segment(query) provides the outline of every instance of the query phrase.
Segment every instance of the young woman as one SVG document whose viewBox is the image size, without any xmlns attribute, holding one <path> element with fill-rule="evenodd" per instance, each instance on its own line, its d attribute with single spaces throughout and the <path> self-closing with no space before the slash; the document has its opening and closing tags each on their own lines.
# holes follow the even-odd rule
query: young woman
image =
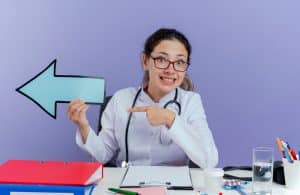
<svg viewBox="0 0 300 195">
<path fill-rule="evenodd" d="M 118 90 L 109 102 L 101 118 L 102 129 L 98 136 L 91 128 L 86 117 L 86 113 L 88 106 L 81 100 L 77 99 L 72 101 L 68 107 L 68 116 L 78 127 L 76 138 L 77 144 L 98 160 L 105 163 L 109 161 L 119 166 L 127 162 L 133 165 L 187 165 L 190 159 L 202 168 L 213 167 L 217 165 L 218 161 L 218 154 L 211 131 L 208 126 L 205 114 L 199 93 L 192 92 L 193 87 L 192 83 L 187 74 L 190 61 L 191 47 L 186 37 L 181 33 L 174 29 L 159 29 L 150 36 L 146 41 L 142 57 L 143 68 L 145 73 L 142 87 L 134 87 Z"/>
</svg>

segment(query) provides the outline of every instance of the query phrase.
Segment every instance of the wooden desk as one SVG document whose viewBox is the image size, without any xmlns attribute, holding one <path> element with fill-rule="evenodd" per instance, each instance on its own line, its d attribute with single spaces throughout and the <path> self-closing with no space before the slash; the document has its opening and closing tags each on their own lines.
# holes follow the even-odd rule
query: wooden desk
<svg viewBox="0 0 300 195">
<path fill-rule="evenodd" d="M 109 167 L 104 169 L 104 179 L 99 183 L 98 187 L 94 189 L 93 195 L 112 195 L 112 193 L 106 192 L 104 191 L 109 187 L 119 187 L 120 184 L 126 170 L 125 168 L 111 168 Z M 193 184 L 195 189 L 203 189 L 204 185 L 203 187 L 204 182 L 203 173 L 200 169 L 192 168 L 191 171 L 191 175 Z M 287 190 L 284 186 L 273 184 L 273 194 L 271 195 L 295 195 L 298 193 Z M 167 195 L 199 195 L 195 192 L 197 191 L 176 190 L 169 190 Z M 232 190 L 225 190 L 221 188 L 221 185 L 219 191 L 220 191 L 225 195 L 239 195 L 239 192 Z M 232 171 L 235 175 L 244 176 L 249 176 L 249 172 L 237 171 Z M 251 184 L 248 184 L 244 190 L 248 195 L 251 191 Z M 208 194 L 211 195 L 216 195 L 214 194 Z"/>
</svg>

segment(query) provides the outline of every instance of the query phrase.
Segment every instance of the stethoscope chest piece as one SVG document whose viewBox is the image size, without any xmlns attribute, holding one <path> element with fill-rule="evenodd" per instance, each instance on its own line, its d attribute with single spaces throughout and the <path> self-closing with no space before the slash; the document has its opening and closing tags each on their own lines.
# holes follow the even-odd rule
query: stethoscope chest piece
<svg viewBox="0 0 300 195">
<path fill-rule="evenodd" d="M 127 168 L 128 167 L 128 163 L 126 161 L 122 161 L 121 166 L 123 168 Z"/>
</svg>

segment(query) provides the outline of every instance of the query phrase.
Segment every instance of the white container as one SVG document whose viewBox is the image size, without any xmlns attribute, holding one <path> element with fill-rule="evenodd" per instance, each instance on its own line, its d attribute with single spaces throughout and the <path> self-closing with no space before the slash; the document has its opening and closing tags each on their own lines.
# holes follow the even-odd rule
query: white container
<svg viewBox="0 0 300 195">
<path fill-rule="evenodd" d="M 283 160 L 284 172 L 286 186 L 288 189 L 300 192 L 300 161 L 295 159 L 293 163 L 288 162 L 288 160 L 284 158 Z"/>
<path fill-rule="evenodd" d="M 208 169 L 204 169 L 204 187 L 207 192 L 218 192 L 222 189 L 223 183 L 223 177 L 224 173 L 223 169 L 219 168 L 206 168 Z"/>
</svg>

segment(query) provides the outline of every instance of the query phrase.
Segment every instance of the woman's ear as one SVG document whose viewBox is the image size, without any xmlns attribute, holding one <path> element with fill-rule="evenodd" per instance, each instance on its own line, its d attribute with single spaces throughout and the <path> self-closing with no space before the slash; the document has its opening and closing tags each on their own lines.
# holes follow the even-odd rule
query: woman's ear
<svg viewBox="0 0 300 195">
<path fill-rule="evenodd" d="M 143 52 L 141 56 L 142 60 L 143 69 L 146 70 L 148 70 L 148 66 L 149 60 L 144 52 Z"/>
</svg>

